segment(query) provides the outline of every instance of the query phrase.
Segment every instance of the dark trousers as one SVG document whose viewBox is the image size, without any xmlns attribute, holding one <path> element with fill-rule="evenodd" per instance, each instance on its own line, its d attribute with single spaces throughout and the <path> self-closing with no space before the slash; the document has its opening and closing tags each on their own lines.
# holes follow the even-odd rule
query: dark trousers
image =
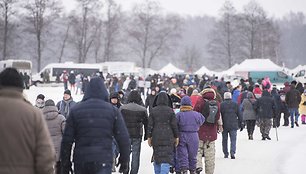
<svg viewBox="0 0 306 174">
<path fill-rule="evenodd" d="M 131 167 L 130 174 L 138 174 L 139 167 L 140 163 L 140 159 L 141 143 L 141 138 L 133 138 L 129 139 L 131 140 L 131 156 L 132 154 Z"/>
<path fill-rule="evenodd" d="M 246 124 L 248 135 L 253 135 L 255 129 L 256 121 L 257 120 L 246 120 Z"/>
<path fill-rule="evenodd" d="M 222 133 L 222 142 L 223 152 L 225 156 L 228 156 L 229 155 L 228 148 L 228 134 L 230 137 L 230 153 L 231 155 L 235 155 L 236 151 L 236 144 L 237 134 L 237 130 L 224 130 Z"/>
<path fill-rule="evenodd" d="M 74 173 L 77 174 L 111 174 L 112 172 L 112 163 L 108 163 L 92 162 L 89 162 L 85 163 L 75 163 L 74 166 Z"/>
<path fill-rule="evenodd" d="M 289 124 L 289 118 L 290 114 L 288 110 L 289 109 L 283 109 L 285 110 L 281 110 L 280 115 L 283 114 L 284 122 L 284 126 L 288 126 Z"/>
</svg>

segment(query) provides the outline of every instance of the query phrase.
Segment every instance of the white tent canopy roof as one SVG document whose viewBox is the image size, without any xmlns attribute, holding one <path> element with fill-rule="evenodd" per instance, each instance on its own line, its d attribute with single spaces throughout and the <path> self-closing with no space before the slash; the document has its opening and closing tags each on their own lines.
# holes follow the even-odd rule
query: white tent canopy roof
<svg viewBox="0 0 306 174">
<path fill-rule="evenodd" d="M 162 73 L 169 74 L 180 73 L 184 73 L 184 70 L 182 70 L 176 67 L 171 63 L 168 64 L 162 68 L 157 72 Z"/>
<path fill-rule="evenodd" d="M 247 59 L 242 62 L 236 67 L 235 67 L 234 71 L 237 72 L 254 71 L 282 71 L 283 69 L 283 68 L 279 66 L 274 63 L 269 59 Z"/>
<path fill-rule="evenodd" d="M 218 72 L 216 72 L 208 69 L 208 68 L 204 66 L 203 65 L 200 69 L 195 72 L 195 74 L 199 74 L 204 75 L 202 74 L 212 75 L 216 75 L 220 73 Z"/>
</svg>

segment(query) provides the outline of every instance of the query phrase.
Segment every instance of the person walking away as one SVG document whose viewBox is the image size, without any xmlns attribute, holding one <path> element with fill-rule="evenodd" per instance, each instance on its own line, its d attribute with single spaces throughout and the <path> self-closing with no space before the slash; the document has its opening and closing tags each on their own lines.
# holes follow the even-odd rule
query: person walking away
<svg viewBox="0 0 306 174">
<path fill-rule="evenodd" d="M 193 110 L 191 100 L 189 96 L 184 96 L 181 101 L 180 112 L 176 114 L 178 125 L 179 135 L 179 144 L 177 147 L 176 171 L 177 174 L 187 174 L 188 169 L 191 174 L 195 174 L 196 169 L 197 157 L 197 153 L 199 144 L 199 140 L 198 131 L 200 127 L 204 122 L 205 120 L 204 116 L 200 113 Z"/>
<path fill-rule="evenodd" d="M 289 126 L 289 119 L 290 115 L 287 104 L 285 98 L 286 98 L 286 94 L 284 89 L 281 89 L 279 93 L 281 101 L 280 109 L 280 113 L 278 114 L 283 114 L 284 123 L 283 126 Z"/>
<path fill-rule="evenodd" d="M 26 71 L 24 74 L 24 79 L 25 89 L 29 89 L 30 85 L 30 79 L 31 79 L 29 75 L 28 75 Z"/>
<path fill-rule="evenodd" d="M 70 89 L 71 91 L 75 91 L 76 75 L 75 77 L 74 71 L 71 71 L 68 77 L 68 80 L 70 85 Z"/>
<path fill-rule="evenodd" d="M 301 101 L 301 95 L 299 91 L 295 88 L 295 83 L 292 83 L 291 86 L 290 91 L 287 92 L 285 100 L 288 107 L 288 110 L 290 114 L 291 128 L 294 128 L 294 123 L 297 127 L 299 126 L 298 121 L 299 113 L 298 111 L 299 105 Z"/>
<path fill-rule="evenodd" d="M 130 150 L 130 142 L 127 129 L 121 114 L 116 107 L 112 106 L 108 101 L 108 93 L 103 81 L 100 77 L 93 77 L 90 81 L 83 98 L 81 102 L 77 103 L 72 109 L 66 121 L 66 124 L 62 140 L 60 158 L 62 164 L 61 169 L 62 174 L 69 174 L 72 165 L 70 160 L 72 147 L 72 144 L 75 143 L 75 146 L 73 154 L 74 170 L 75 174 L 110 174 L 112 170 L 113 155 L 112 148 L 113 136 L 117 140 L 120 151 L 120 155 L 118 165 L 120 165 L 119 172 L 125 174 L 128 170 L 128 165 Z"/>
<path fill-rule="evenodd" d="M 45 96 L 43 94 L 39 94 L 36 99 L 35 102 L 35 107 L 40 108 L 38 109 L 43 109 L 45 105 L 45 100 L 44 102 Z"/>
<path fill-rule="evenodd" d="M 274 86 L 273 84 L 273 87 L 271 93 L 273 99 L 275 103 L 275 118 L 273 120 L 273 128 L 277 128 L 276 127 L 278 128 L 280 125 L 281 113 L 280 113 L 282 102 L 278 91 L 275 84 Z"/>
<path fill-rule="evenodd" d="M 69 117 L 70 110 L 76 103 L 71 96 L 71 91 L 68 89 L 64 91 L 64 93 L 63 100 L 59 101 L 56 106 L 57 106 L 58 109 L 60 114 L 64 115 L 67 120 L 68 115 Z"/>
<path fill-rule="evenodd" d="M 255 83 L 255 86 L 253 90 L 253 94 L 254 94 L 256 99 L 260 98 L 262 95 L 262 89 L 260 87 L 259 83 Z"/>
<path fill-rule="evenodd" d="M 61 80 L 62 82 L 63 80 L 64 86 L 64 90 L 67 90 L 68 88 L 68 74 L 66 70 L 64 70 L 60 78 Z"/>
<path fill-rule="evenodd" d="M 192 104 L 193 109 L 198 99 L 198 98 L 202 97 L 199 95 L 199 93 L 197 89 L 194 89 L 190 97 Z"/>
<path fill-rule="evenodd" d="M 245 121 L 249 140 L 253 140 L 253 136 L 255 128 L 256 122 L 256 114 L 255 110 L 253 106 L 256 100 L 252 92 L 248 92 L 247 94 L 247 98 L 243 100 L 241 108 L 242 108 L 242 111 L 243 121 Z"/>
<path fill-rule="evenodd" d="M 275 103 L 269 92 L 266 90 L 264 90 L 262 94 L 262 97 L 256 100 L 256 101 L 254 104 L 254 108 L 256 112 L 258 119 L 259 119 L 260 131 L 262 135 L 262 140 L 267 140 L 265 139 L 271 140 L 269 133 L 271 129 L 272 123 L 272 118 L 276 117 L 275 116 Z"/>
<path fill-rule="evenodd" d="M 78 93 L 79 91 L 81 95 L 83 93 L 82 88 L 82 76 L 83 75 L 79 74 L 76 76 L 75 85 L 76 83 L 76 88 L 75 95 L 79 94 Z"/>
<path fill-rule="evenodd" d="M 230 153 L 231 159 L 235 159 L 236 149 L 237 133 L 237 129 L 238 131 L 239 127 L 241 132 L 243 129 L 242 122 L 242 118 L 240 113 L 238 104 L 232 101 L 232 96 L 230 92 L 225 92 L 224 95 L 224 100 L 221 104 L 220 109 L 221 114 L 223 123 L 222 142 L 223 151 L 224 155 L 224 158 L 228 158 L 229 154 L 228 149 L 228 134 L 230 137 Z"/>
<path fill-rule="evenodd" d="M 5 68 L 0 74 L 0 108 L 1 112 L 0 121 L 0 135 L 1 139 L 0 148 L 0 174 L 54 174 L 53 166 L 55 162 L 55 154 L 54 149 L 46 123 L 41 112 L 23 97 L 23 79 L 15 68 Z"/>
<path fill-rule="evenodd" d="M 242 87 L 243 86 L 239 85 L 233 90 L 232 100 L 236 103 L 238 103 L 238 98 L 241 92 L 242 88 Z"/>
<path fill-rule="evenodd" d="M 149 109 L 149 113 L 150 113 L 153 107 L 153 103 L 156 95 L 156 90 L 155 89 L 151 89 L 151 94 L 148 95 L 145 101 L 145 108 L 148 108 Z"/>
<path fill-rule="evenodd" d="M 42 111 L 48 127 L 54 147 L 54 148 L 56 155 L 55 173 L 57 174 L 61 174 L 60 172 L 61 166 L 60 168 L 61 165 L 59 156 L 61 143 L 62 137 L 63 131 L 64 133 L 65 122 L 66 120 L 64 116 L 58 113 L 58 110 L 53 100 L 50 99 L 45 102 L 45 106 L 42 110 Z"/>
<path fill-rule="evenodd" d="M 301 100 L 299 108 L 299 111 L 301 115 L 302 124 L 306 124 L 306 88 L 301 96 Z"/>
<path fill-rule="evenodd" d="M 205 116 L 205 122 L 200 128 L 198 132 L 199 136 L 199 146 L 197 156 L 197 165 L 196 174 L 200 174 L 203 169 L 202 158 L 204 154 L 205 160 L 205 174 L 213 174 L 215 166 L 215 141 L 217 138 L 217 132 L 222 132 L 222 122 L 220 114 L 220 103 L 216 99 L 216 93 L 214 89 L 210 88 L 205 88 L 201 93 L 201 98 L 197 101 L 195 106 L 194 111 L 200 112 L 201 114 Z"/>
<path fill-rule="evenodd" d="M 174 112 L 172 108 L 172 102 L 170 96 L 165 92 L 160 92 L 155 98 L 153 105 L 153 109 L 149 115 L 148 126 L 148 143 L 150 147 L 153 147 L 153 156 L 154 174 L 168 174 L 170 170 L 170 166 L 175 164 L 173 162 L 174 150 L 175 146 L 177 146 L 179 142 L 179 137 L 178 133 L 177 121 Z"/>
<path fill-rule="evenodd" d="M 139 91 L 135 90 L 132 90 L 129 95 L 128 98 L 128 104 L 121 106 L 119 110 L 121 113 L 123 117 L 129 133 L 131 144 L 131 154 L 132 152 L 131 167 L 130 174 L 137 174 L 139 169 L 140 161 L 141 144 L 143 135 L 144 133 L 144 140 L 147 140 L 148 117 L 146 108 L 141 105 L 143 103 Z"/>
</svg>

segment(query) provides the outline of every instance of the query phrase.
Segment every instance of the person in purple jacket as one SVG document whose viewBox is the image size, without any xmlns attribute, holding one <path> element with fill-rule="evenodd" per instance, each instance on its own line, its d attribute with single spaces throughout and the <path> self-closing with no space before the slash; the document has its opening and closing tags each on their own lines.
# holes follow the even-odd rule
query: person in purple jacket
<svg viewBox="0 0 306 174">
<path fill-rule="evenodd" d="M 189 96 L 184 96 L 181 100 L 181 104 L 180 111 L 176 114 L 178 125 L 179 132 L 180 136 L 179 137 L 179 144 L 177 148 L 176 163 L 176 173 L 181 174 L 187 174 L 188 170 L 190 171 L 190 174 L 195 174 L 196 168 L 197 158 L 197 154 L 199 143 L 199 138 L 198 133 L 199 127 L 205 122 L 205 118 L 200 112 L 193 111 L 192 104 L 191 100 Z"/>
</svg>

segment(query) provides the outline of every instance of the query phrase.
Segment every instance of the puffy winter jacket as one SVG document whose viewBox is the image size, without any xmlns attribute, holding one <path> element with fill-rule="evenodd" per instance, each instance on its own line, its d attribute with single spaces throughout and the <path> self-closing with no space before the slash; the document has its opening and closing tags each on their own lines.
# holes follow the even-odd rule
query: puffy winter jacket
<svg viewBox="0 0 306 174">
<path fill-rule="evenodd" d="M 230 99 L 227 99 L 223 102 L 222 102 L 220 107 L 223 124 L 224 131 L 225 130 L 229 130 L 227 131 L 235 130 L 239 130 L 237 129 L 242 127 L 241 126 L 242 118 L 239 109 L 238 104 L 234 102 Z"/>
<path fill-rule="evenodd" d="M 71 109 L 70 114 L 67 120 L 61 146 L 61 158 L 64 171 L 70 171 L 66 170 L 71 166 L 70 161 L 71 147 L 74 141 L 75 145 L 73 157 L 73 161 L 81 165 L 87 162 L 91 162 L 112 163 L 113 159 L 112 147 L 113 137 L 116 139 L 120 150 L 120 154 L 119 163 L 126 163 L 129 161 L 130 147 L 130 141 L 127 129 L 121 114 L 116 107 L 112 106 L 108 101 L 108 93 L 102 79 L 97 77 L 91 79 L 87 87 L 82 101 L 77 104 Z"/>
<path fill-rule="evenodd" d="M 179 137 L 178 133 L 178 129 L 176 117 L 174 112 L 172 108 L 172 103 L 169 95 L 164 92 L 161 92 L 156 96 L 154 101 L 153 108 L 149 116 L 148 133 L 148 138 L 152 138 L 153 151 L 154 161 L 158 163 L 158 164 L 162 163 L 166 163 L 173 164 L 174 139 Z"/>
<path fill-rule="evenodd" d="M 274 100 L 273 99 L 268 91 L 264 90 L 262 94 L 262 97 L 258 99 L 257 100 L 254 104 L 254 108 L 256 112 L 258 118 L 263 118 L 268 119 L 266 118 L 270 119 L 274 117 L 275 117 L 276 112 L 275 114 L 276 109 Z"/>
<path fill-rule="evenodd" d="M 65 124 L 65 120 L 66 120 L 64 116 L 58 113 L 58 110 L 56 106 L 45 106 L 42 110 L 44 116 L 53 142 L 56 154 L 56 160 L 59 161 L 59 156 L 61 143 L 62 139 L 62 135 L 64 131 Z"/>
<path fill-rule="evenodd" d="M 296 89 L 294 88 L 296 87 L 292 86 L 291 87 L 290 91 L 286 93 L 286 97 L 285 99 L 286 103 L 288 106 L 288 108 L 298 108 L 301 101 L 301 96 L 300 92 Z"/>
</svg>

